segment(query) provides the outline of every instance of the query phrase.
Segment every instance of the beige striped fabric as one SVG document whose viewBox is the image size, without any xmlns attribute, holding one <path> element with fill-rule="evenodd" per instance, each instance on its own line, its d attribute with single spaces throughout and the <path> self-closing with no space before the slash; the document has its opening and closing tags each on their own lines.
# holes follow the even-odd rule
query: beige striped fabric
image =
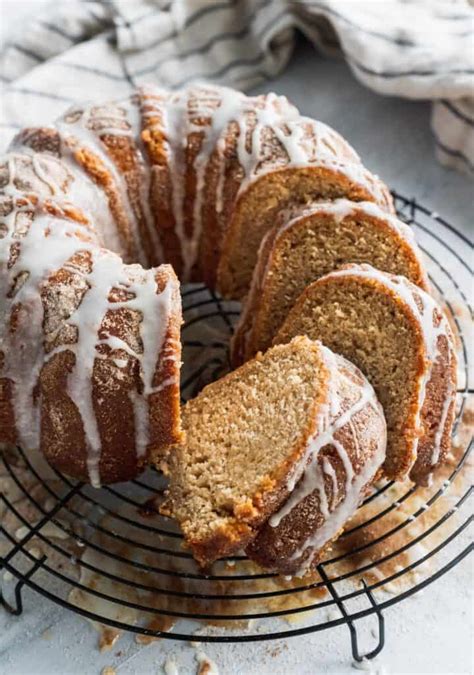
<svg viewBox="0 0 474 675">
<path fill-rule="evenodd" d="M 467 0 L 385 0 L 366 2 L 339 0 L 132 0 L 95 1 L 59 0 L 28 25 L 22 25 L 3 47 L 0 57 L 0 75 L 2 86 L 2 104 L 0 108 L 0 146 L 5 147 L 17 129 L 26 125 L 48 123 L 76 101 L 120 98 L 136 86 L 149 82 L 175 89 L 195 81 L 209 81 L 246 89 L 280 73 L 288 62 L 300 31 L 316 46 L 314 58 L 321 52 L 329 55 L 342 54 L 357 79 L 380 94 L 433 101 L 432 129 L 437 156 L 442 163 L 464 171 L 474 171 L 474 10 Z"/>
</svg>

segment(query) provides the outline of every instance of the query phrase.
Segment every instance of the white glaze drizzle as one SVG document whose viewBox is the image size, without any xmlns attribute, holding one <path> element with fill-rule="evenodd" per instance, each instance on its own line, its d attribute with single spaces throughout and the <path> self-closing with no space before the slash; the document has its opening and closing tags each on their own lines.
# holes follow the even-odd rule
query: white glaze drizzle
<svg viewBox="0 0 474 675">
<path fill-rule="evenodd" d="M 95 486 L 100 486 L 99 466 L 101 451 L 101 441 L 94 409 L 92 395 L 93 371 L 95 360 L 103 357 L 96 350 L 96 344 L 107 344 L 115 349 L 119 348 L 139 358 L 144 391 L 142 396 L 135 394 L 130 395 L 135 410 L 136 449 L 139 457 L 145 453 L 149 441 L 147 397 L 159 389 L 153 386 L 156 364 L 160 352 L 164 345 L 168 319 L 171 312 L 173 284 L 169 282 L 162 293 L 158 294 L 154 270 L 140 270 L 136 265 L 125 267 L 119 257 L 101 250 L 93 250 L 93 268 L 85 277 L 89 287 L 77 309 L 65 323 L 79 326 L 79 336 L 76 344 L 59 347 L 48 355 L 47 360 L 60 351 L 73 351 L 78 365 L 68 378 L 68 393 L 81 414 L 88 447 L 88 457 L 87 461 L 91 483 Z M 130 349 L 126 342 L 113 335 L 99 341 L 97 336 L 103 320 L 108 310 L 116 310 L 124 307 L 141 312 L 140 335 L 143 345 L 142 353 L 138 354 Z M 108 298 L 113 287 L 125 289 L 135 297 L 125 302 L 110 302 Z M 167 386 L 175 382 L 173 377 L 161 386 Z"/>
<path fill-rule="evenodd" d="M 368 405 L 374 406 L 379 411 L 378 403 L 372 386 L 364 378 L 359 399 L 344 412 L 339 411 L 334 415 L 331 410 L 331 404 L 329 403 L 328 408 L 331 413 L 328 420 L 326 416 L 322 418 L 326 420 L 323 430 L 320 425 L 316 433 L 310 440 L 303 455 L 301 463 L 302 470 L 295 481 L 294 475 L 288 482 L 289 497 L 279 510 L 271 516 L 268 522 L 273 527 L 277 527 L 281 522 L 303 499 L 317 490 L 319 492 L 323 515 L 329 515 L 324 506 L 327 502 L 323 477 L 319 464 L 319 453 L 322 448 L 329 445 L 334 447 L 338 453 L 344 466 L 346 478 L 346 490 L 350 487 L 354 474 L 353 466 L 342 443 L 335 438 L 335 434 L 349 423 L 353 417 Z M 321 346 L 322 355 L 331 374 L 328 386 L 329 394 L 329 401 L 334 397 L 338 397 L 337 388 L 337 377 L 344 377 L 341 371 L 334 372 L 334 355 L 327 348 Z M 303 475 L 296 486 L 296 481 Z"/>
<path fill-rule="evenodd" d="M 33 153 L 31 156 L 32 161 L 34 170 L 37 176 L 48 186 L 53 196 L 61 192 L 61 189 L 58 185 L 46 171 L 44 171 L 41 165 L 40 157 L 37 153 Z"/>
<path fill-rule="evenodd" d="M 34 153 L 27 148 L 21 148 L 21 152 L 11 151 L 8 156 L 8 165 L 10 186 L 13 186 L 17 178 L 21 177 L 17 170 L 17 164 L 24 162 L 31 162 L 31 168 L 35 176 L 47 189 L 47 193 L 45 192 L 45 196 L 54 196 L 64 192 L 59 183 L 57 177 L 54 176 L 51 170 L 54 167 L 58 172 L 63 171 L 63 178 L 67 177 L 67 184 L 73 176 L 67 176 L 67 172 L 61 161 L 55 157 L 48 155 L 42 155 L 39 153 Z M 48 164 L 50 169 L 49 174 L 47 168 Z M 43 166 L 46 161 L 47 166 Z"/>
<path fill-rule="evenodd" d="M 39 448 L 39 411 L 33 400 L 33 391 L 36 385 L 43 362 L 43 337 L 42 332 L 43 308 L 40 293 L 40 284 L 50 273 L 59 268 L 78 250 L 78 242 L 73 233 L 75 228 L 70 222 L 44 217 L 37 217 L 24 238 L 18 240 L 13 237 L 13 221 L 16 211 L 11 214 L 11 223 L 8 236 L 0 242 L 0 265 L 6 271 L 0 276 L 2 297 L 5 298 L 5 316 L 9 317 L 14 306 L 21 304 L 23 308 L 23 316 L 13 337 L 14 344 L 10 344 L 11 339 L 8 320 L 0 322 L 0 339 L 1 351 L 5 353 L 4 375 L 15 383 L 13 390 L 13 400 L 17 430 L 20 442 L 26 447 Z M 27 280 L 13 298 L 5 297 L 15 278 L 22 270 L 30 274 Z M 11 269 L 6 269 L 10 254 L 10 245 L 20 242 L 20 255 Z M 85 244 L 79 248 L 87 249 L 89 245 Z M 42 251 L 44 255 L 38 255 L 38 251 Z M 45 247 L 46 237 L 49 243 Z"/>
<path fill-rule="evenodd" d="M 299 115 L 292 118 L 285 115 L 284 121 L 269 120 L 268 124 L 284 149 L 287 156 L 286 160 L 280 163 L 282 169 L 293 168 L 303 169 L 312 166 L 326 167 L 331 170 L 343 173 L 354 183 L 362 185 L 373 195 L 377 202 L 386 203 L 379 181 L 363 167 L 358 156 L 348 143 L 333 130 L 323 123 Z M 260 155 L 254 152 L 254 158 L 258 161 L 251 161 L 245 167 L 245 177 L 239 189 L 239 194 L 243 192 L 251 181 L 279 168 L 277 162 L 267 162 L 262 168 Z"/>
<path fill-rule="evenodd" d="M 330 515 L 316 531 L 305 541 L 303 545 L 292 554 L 291 559 L 296 560 L 300 558 L 308 548 L 313 552 L 301 565 L 295 576 L 302 576 L 310 566 L 314 555 L 339 532 L 348 519 L 356 510 L 361 500 L 362 490 L 373 478 L 378 468 L 383 462 L 385 458 L 385 439 L 380 439 L 375 452 L 367 463 L 363 464 L 360 472 L 355 475 L 349 490 L 336 508 L 331 511 Z"/>
<path fill-rule="evenodd" d="M 324 474 L 330 477 L 332 484 L 332 496 L 330 508 L 332 509 L 334 505 L 335 498 L 337 494 L 338 490 L 338 481 L 336 471 L 327 457 L 323 457 L 323 470 Z"/>
<path fill-rule="evenodd" d="M 66 121 L 73 111 L 69 111 L 55 123 L 61 135 L 62 143 L 62 154 L 75 168 L 77 173 L 77 165 L 73 156 L 74 150 L 86 148 L 98 157 L 105 167 L 107 172 L 112 178 L 115 186 L 117 187 L 127 220 L 131 230 L 133 243 L 140 256 L 140 261 L 144 266 L 148 264 L 139 235 L 137 221 L 129 197 L 125 179 L 110 156 L 106 147 L 100 140 L 100 135 L 130 136 L 130 130 L 126 129 L 111 128 L 106 126 L 98 130 L 91 129 L 90 125 L 100 123 L 101 117 L 92 117 L 92 112 L 97 106 L 90 105 L 81 108 L 81 115 L 72 122 Z M 129 99 L 116 104 L 129 111 L 133 109 Z M 103 204 L 107 202 L 102 193 L 101 200 Z M 123 254 L 123 245 L 120 244 L 119 252 Z M 83 203 L 82 198 L 76 203 Z M 102 216 L 101 209 L 98 216 Z M 123 122 L 125 118 L 120 117 Z"/>
<path fill-rule="evenodd" d="M 102 189 L 92 180 L 86 174 L 73 158 L 70 151 L 65 142 L 66 134 L 62 134 L 52 126 L 52 130 L 58 132 L 61 144 L 60 159 L 45 152 L 36 152 L 30 147 L 24 145 L 21 134 L 13 140 L 11 147 L 20 151 L 22 156 L 28 155 L 34 163 L 35 173 L 44 183 L 52 193 L 58 206 L 66 204 L 73 205 L 80 205 L 80 209 L 88 219 L 95 227 L 95 234 L 102 245 L 120 255 L 124 253 L 115 222 L 104 197 Z M 67 195 L 43 166 L 45 161 L 49 170 L 53 166 L 61 167 L 68 174 Z M 9 157 L 11 162 L 11 156 L 16 154 L 10 152 Z"/>
</svg>

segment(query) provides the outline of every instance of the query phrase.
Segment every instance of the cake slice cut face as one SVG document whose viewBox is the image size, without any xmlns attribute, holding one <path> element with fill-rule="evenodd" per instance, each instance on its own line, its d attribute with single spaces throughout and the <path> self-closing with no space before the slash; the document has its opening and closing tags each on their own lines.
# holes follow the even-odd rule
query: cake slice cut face
<svg viewBox="0 0 474 675">
<path fill-rule="evenodd" d="M 319 344 L 302 337 L 297 337 L 288 344 L 274 347 L 203 390 L 199 396 L 185 405 L 182 417 L 187 440 L 169 455 L 170 486 L 162 512 L 178 521 L 195 558 L 205 566 L 248 545 L 268 518 L 276 512 L 295 489 L 312 457 L 319 455 L 318 436 L 324 430 L 328 432 L 323 438 L 324 445 L 334 443 L 339 447 L 327 471 L 326 483 L 307 481 L 311 492 L 321 490 L 320 502 L 324 521 L 331 515 L 333 499 L 342 500 L 345 488 L 335 498 L 336 484 L 347 485 L 354 502 L 348 510 L 355 509 L 361 492 L 360 482 L 370 482 L 385 456 L 385 421 L 372 388 L 360 374 L 351 384 L 353 409 L 337 392 L 337 357 Z M 345 438 L 333 439 L 331 419 L 346 412 L 347 424 L 357 412 L 362 414 L 360 443 L 347 447 Z M 272 560 L 268 562 L 255 551 L 255 559 L 276 569 L 287 569 L 288 561 Z M 322 537 L 323 544 L 336 534 L 342 524 L 335 520 L 333 528 Z M 309 538 L 322 523 L 313 520 L 304 537 Z M 366 421 L 373 434 L 366 444 L 363 430 Z M 304 493 L 295 492 L 294 505 L 298 504 Z M 355 490 L 350 489 L 354 476 L 359 476 Z M 297 565 L 302 555 L 297 555 L 291 565 Z"/>
<path fill-rule="evenodd" d="M 287 221 L 275 225 L 265 236 L 260 249 L 250 291 L 232 345 L 233 364 L 237 365 L 252 356 L 258 351 L 267 349 L 299 296 L 308 284 L 348 263 L 368 263 L 381 270 L 404 276 L 424 290 L 428 290 L 428 282 L 419 251 L 411 229 L 395 217 L 385 212 L 375 204 L 368 202 L 356 203 L 343 199 L 332 202 L 318 203 L 297 209 L 287 215 Z"/>
<path fill-rule="evenodd" d="M 372 201 L 388 212 L 392 212 L 393 207 L 388 189 L 359 163 L 329 155 L 317 155 L 313 161 L 307 159 L 300 163 L 292 163 L 290 154 L 289 166 L 260 175 L 241 187 L 227 227 L 217 274 L 217 287 L 223 295 L 232 299 L 240 300 L 248 293 L 262 240 L 278 219 L 282 211 L 316 201 L 330 201 L 343 198 L 356 202 L 363 201 Z"/>
<path fill-rule="evenodd" d="M 170 483 L 168 499 L 163 511 L 175 517 L 180 525 L 196 559 L 204 565 L 241 548 L 253 538 L 258 528 L 279 504 L 285 495 L 286 485 L 302 457 L 307 441 L 315 433 L 317 408 L 323 404 L 328 373 L 321 359 L 319 348 L 305 338 L 298 338 L 285 345 L 276 347 L 208 386 L 194 399 L 188 402 L 182 410 L 182 422 L 187 442 L 174 449 L 169 458 Z"/>
<path fill-rule="evenodd" d="M 417 483 L 426 484 L 431 473 L 444 459 L 450 448 L 450 437 L 455 411 L 456 373 L 456 359 L 453 335 L 447 320 L 433 298 L 403 277 L 386 274 L 366 265 L 349 265 L 323 277 L 306 288 L 297 301 L 275 339 L 275 343 L 285 343 L 295 335 L 305 335 L 322 341 L 326 346 L 350 360 L 365 374 L 374 387 L 385 413 L 388 431 L 387 458 L 384 466 L 387 477 L 401 480 L 408 475 Z"/>
</svg>

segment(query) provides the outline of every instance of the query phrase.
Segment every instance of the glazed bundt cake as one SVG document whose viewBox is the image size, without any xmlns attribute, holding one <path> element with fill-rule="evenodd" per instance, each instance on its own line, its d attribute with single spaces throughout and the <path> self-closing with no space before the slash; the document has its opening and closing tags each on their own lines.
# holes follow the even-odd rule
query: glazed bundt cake
<svg viewBox="0 0 474 675">
<path fill-rule="evenodd" d="M 355 509 L 383 463 L 386 476 L 424 483 L 448 452 L 456 388 L 456 357 L 448 321 L 427 292 L 428 284 L 411 231 L 394 217 L 390 193 L 381 181 L 365 169 L 351 145 L 328 126 L 305 117 L 283 97 L 272 95 L 249 97 L 229 89 L 205 85 L 174 93 L 145 86 L 123 102 L 72 108 L 54 126 L 21 130 L 0 165 L 0 442 L 41 451 L 53 468 L 94 485 L 132 479 L 150 462 L 166 471 L 171 481 L 162 513 L 176 518 L 195 557 L 203 567 L 242 548 L 263 567 L 286 574 L 302 573 L 315 563 Z M 251 360 L 202 391 L 180 411 L 181 317 L 179 282 L 202 281 L 228 299 L 248 299 L 234 342 L 234 361 Z"/>
<path fill-rule="evenodd" d="M 372 201 L 389 212 L 393 207 L 386 187 L 363 167 L 356 153 L 334 130 L 301 115 L 285 98 L 273 95 L 250 97 L 228 89 L 206 86 L 173 93 L 145 87 L 123 102 L 72 108 L 52 127 L 27 129 L 19 133 L 0 165 L 0 443 L 17 443 L 29 449 L 40 449 L 53 466 L 79 479 L 99 483 L 132 478 L 149 459 L 157 462 L 180 437 L 179 410 L 180 325 L 181 313 L 177 279 L 171 267 L 157 265 L 170 262 L 181 281 L 202 280 L 228 297 L 238 298 L 247 292 L 260 242 L 281 209 L 310 200 L 344 197 L 356 201 Z"/>
<path fill-rule="evenodd" d="M 289 344 L 273 347 L 207 387 L 183 407 L 182 416 L 187 439 L 169 455 L 169 491 L 161 512 L 178 520 L 195 558 L 204 566 L 247 545 L 247 554 L 265 567 L 287 573 L 305 570 L 324 546 L 337 535 L 347 517 L 354 511 L 385 457 L 385 419 L 371 385 L 354 366 L 321 345 L 304 337 L 295 337 Z"/>
<path fill-rule="evenodd" d="M 258 351 L 267 349 L 299 296 L 309 283 L 347 263 L 369 263 L 378 269 L 404 276 L 423 289 L 428 291 L 428 281 L 411 228 L 373 203 L 365 202 L 356 203 L 342 199 L 331 202 L 317 203 L 294 209 L 291 215 L 286 213 L 282 223 L 275 225 L 264 237 L 254 271 L 251 288 L 232 342 L 232 360 L 235 366 L 251 357 Z"/>
<path fill-rule="evenodd" d="M 301 294 L 274 340 L 275 344 L 288 342 L 293 336 L 303 334 L 322 341 L 326 346 L 350 360 L 365 374 L 373 386 L 385 412 L 388 433 L 387 456 L 384 466 L 385 474 L 392 479 L 402 479 L 409 475 L 412 480 L 420 484 L 426 484 L 432 472 L 444 459 L 450 447 L 450 438 L 455 409 L 456 381 L 456 359 L 454 341 L 448 321 L 432 297 L 404 277 L 387 274 L 367 265 L 348 265 L 309 285 Z"/>
</svg>

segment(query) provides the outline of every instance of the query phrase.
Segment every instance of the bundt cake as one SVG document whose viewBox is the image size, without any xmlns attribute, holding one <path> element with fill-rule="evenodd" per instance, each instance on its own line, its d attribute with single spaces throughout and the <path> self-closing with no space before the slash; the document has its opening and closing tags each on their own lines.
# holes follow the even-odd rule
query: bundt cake
<svg viewBox="0 0 474 675">
<path fill-rule="evenodd" d="M 263 565 L 284 573 L 306 569 L 326 543 L 337 535 L 346 519 L 355 510 L 361 497 L 385 458 L 386 432 L 384 416 L 371 385 L 353 365 L 320 344 L 305 337 L 295 337 L 290 343 L 269 349 L 206 388 L 183 407 L 182 417 L 187 439 L 168 456 L 170 484 L 162 512 L 178 520 L 195 558 L 204 566 L 247 545 L 247 554 Z"/>
<path fill-rule="evenodd" d="M 172 269 L 158 264 L 170 262 L 181 280 L 202 280 L 228 297 L 241 297 L 248 289 L 260 242 L 281 208 L 315 199 L 344 197 L 357 201 L 373 201 L 389 212 L 393 207 L 386 187 L 363 167 L 353 149 L 331 128 L 303 117 L 284 98 L 273 95 L 250 97 L 228 89 L 204 85 L 176 93 L 145 87 L 123 102 L 72 108 L 52 127 L 27 129 L 19 133 L 0 166 L 0 443 L 18 443 L 27 448 L 41 450 L 53 466 L 77 478 L 97 484 L 132 478 L 148 460 L 158 461 L 180 437 L 179 410 L 180 325 L 181 313 L 177 279 Z"/>
<path fill-rule="evenodd" d="M 369 263 L 378 269 L 404 276 L 423 289 L 428 291 L 428 281 L 411 228 L 373 203 L 367 202 L 356 203 L 342 199 L 331 202 L 317 203 L 295 209 L 290 214 L 282 212 L 283 222 L 275 225 L 265 236 L 262 242 L 248 297 L 232 342 L 232 360 L 235 366 L 251 357 L 258 351 L 267 349 L 298 297 L 309 283 L 347 263 Z"/>
<path fill-rule="evenodd" d="M 322 341 L 326 346 L 350 360 L 365 374 L 374 387 L 385 413 L 388 435 L 385 474 L 392 479 L 402 479 L 409 475 L 412 481 L 426 485 L 433 470 L 442 462 L 450 448 L 450 437 L 455 411 L 456 379 L 456 359 L 454 341 L 448 321 L 432 297 L 404 277 L 382 272 L 368 265 L 348 265 L 321 278 L 308 286 L 300 296 L 274 339 L 275 344 L 288 342 L 293 336 L 303 334 Z"/>
</svg>

